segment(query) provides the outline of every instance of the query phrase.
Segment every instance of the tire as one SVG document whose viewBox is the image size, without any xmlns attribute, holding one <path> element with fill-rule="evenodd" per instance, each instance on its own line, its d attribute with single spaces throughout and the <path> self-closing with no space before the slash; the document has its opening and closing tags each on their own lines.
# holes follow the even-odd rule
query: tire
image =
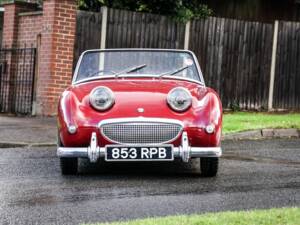
<svg viewBox="0 0 300 225">
<path fill-rule="evenodd" d="M 78 171 L 78 158 L 60 158 L 60 166 L 62 175 L 76 175 Z M 59 132 L 58 134 L 58 143 L 57 143 L 59 147 L 63 147 L 63 145 L 59 137 Z"/>
<path fill-rule="evenodd" d="M 215 177 L 217 174 L 218 170 L 219 158 L 215 157 L 209 157 L 205 158 L 200 158 L 200 165 L 201 175 L 204 177 Z"/>
<path fill-rule="evenodd" d="M 63 145 L 59 135 L 59 131 L 57 134 L 57 146 L 59 147 L 63 147 Z"/>
<path fill-rule="evenodd" d="M 60 158 L 60 163 L 61 171 L 62 175 L 75 175 L 77 174 L 78 166 L 78 158 Z"/>
</svg>

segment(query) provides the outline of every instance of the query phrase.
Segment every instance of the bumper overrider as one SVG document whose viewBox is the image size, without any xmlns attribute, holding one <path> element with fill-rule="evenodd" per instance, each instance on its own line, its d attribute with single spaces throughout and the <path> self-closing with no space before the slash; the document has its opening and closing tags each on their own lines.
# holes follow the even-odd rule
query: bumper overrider
<svg viewBox="0 0 300 225">
<path fill-rule="evenodd" d="M 103 147 L 100 147 L 96 132 L 92 132 L 91 136 L 90 145 L 87 147 L 58 147 L 57 152 L 58 157 L 65 158 L 89 158 L 90 162 L 96 162 L 100 158 L 106 158 L 107 152 L 107 146 Z M 221 147 L 193 147 L 189 145 L 188 136 L 187 131 L 180 131 L 181 137 L 181 142 L 180 146 L 176 147 L 172 146 L 172 153 L 175 158 L 181 158 L 183 162 L 188 162 L 191 158 L 212 157 L 219 157 L 222 155 L 222 151 Z M 147 123 L 151 124 L 158 120 L 156 119 L 151 120 L 144 118 L 146 119 L 142 122 L 144 126 L 146 122 Z M 99 125 L 100 131 L 102 125 L 109 124 L 112 122 L 108 120 L 100 123 Z M 119 146 L 125 146 L 123 147 L 134 145 L 129 143 L 123 144 L 119 143 Z M 133 144 L 136 146 L 149 146 L 149 144 Z M 158 147 L 161 145 L 159 144 L 152 144 L 153 146 Z M 133 122 L 131 118 L 130 122 L 137 123 L 136 118 Z M 163 122 L 170 121 L 174 122 L 174 120 L 166 120 Z M 177 124 L 180 124 L 179 120 Z"/>
</svg>

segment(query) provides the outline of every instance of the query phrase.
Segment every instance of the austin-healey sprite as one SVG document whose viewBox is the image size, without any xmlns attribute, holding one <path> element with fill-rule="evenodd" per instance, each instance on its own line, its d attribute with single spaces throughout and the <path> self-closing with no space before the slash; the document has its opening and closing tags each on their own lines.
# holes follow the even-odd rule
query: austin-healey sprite
<svg viewBox="0 0 300 225">
<path fill-rule="evenodd" d="M 221 145 L 222 113 L 222 108 L 219 96 L 214 90 L 206 86 L 197 58 L 191 51 L 182 50 L 150 49 L 108 49 L 104 50 L 87 50 L 80 57 L 73 76 L 72 85 L 63 92 L 59 100 L 58 113 L 58 143 L 57 154 L 60 160 L 62 174 L 76 174 L 78 169 L 78 158 L 86 158 L 93 164 L 101 159 L 110 162 L 131 161 L 171 161 L 179 159 L 186 163 L 192 160 L 200 160 L 199 170 L 203 176 L 216 176 L 218 169 L 219 158 L 222 153 Z"/>
</svg>

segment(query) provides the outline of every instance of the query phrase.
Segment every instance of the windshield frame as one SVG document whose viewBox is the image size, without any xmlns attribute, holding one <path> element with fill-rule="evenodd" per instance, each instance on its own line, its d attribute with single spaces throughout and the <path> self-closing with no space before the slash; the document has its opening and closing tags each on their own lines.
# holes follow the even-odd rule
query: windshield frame
<svg viewBox="0 0 300 225">
<path fill-rule="evenodd" d="M 127 51 L 131 52 L 140 51 L 150 51 L 161 52 L 159 51 L 168 52 L 172 52 L 187 53 L 191 55 L 194 61 L 199 78 L 199 80 L 177 76 L 167 75 L 163 77 L 160 77 L 156 75 L 141 75 L 123 74 L 118 76 L 118 78 L 124 77 L 133 78 L 156 78 L 160 79 L 167 78 L 172 79 L 185 80 L 200 84 L 204 86 L 205 86 L 205 84 L 202 72 L 198 61 L 197 58 L 193 52 L 188 50 L 166 49 L 161 49 L 139 48 L 121 48 L 119 49 L 97 49 L 87 50 L 82 53 L 76 65 L 72 80 L 72 85 L 74 85 L 85 82 L 94 80 L 103 79 L 116 78 L 115 75 L 109 75 L 90 77 L 86 78 L 76 81 L 77 79 L 79 68 L 84 55 L 91 52 L 110 52 Z"/>
</svg>

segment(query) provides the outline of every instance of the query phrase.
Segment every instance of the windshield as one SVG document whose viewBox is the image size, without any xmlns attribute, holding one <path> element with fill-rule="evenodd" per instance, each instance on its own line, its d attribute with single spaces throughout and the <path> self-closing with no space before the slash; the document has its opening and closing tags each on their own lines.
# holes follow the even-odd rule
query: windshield
<svg viewBox="0 0 300 225">
<path fill-rule="evenodd" d="M 105 76 L 109 75 L 119 77 L 126 75 L 127 76 L 167 76 L 176 76 L 201 81 L 195 63 L 193 56 L 189 52 L 171 51 L 157 51 L 153 50 L 149 51 L 119 50 L 121 51 L 89 51 L 84 54 L 80 63 L 76 78 L 76 82 L 88 78 Z"/>
</svg>

